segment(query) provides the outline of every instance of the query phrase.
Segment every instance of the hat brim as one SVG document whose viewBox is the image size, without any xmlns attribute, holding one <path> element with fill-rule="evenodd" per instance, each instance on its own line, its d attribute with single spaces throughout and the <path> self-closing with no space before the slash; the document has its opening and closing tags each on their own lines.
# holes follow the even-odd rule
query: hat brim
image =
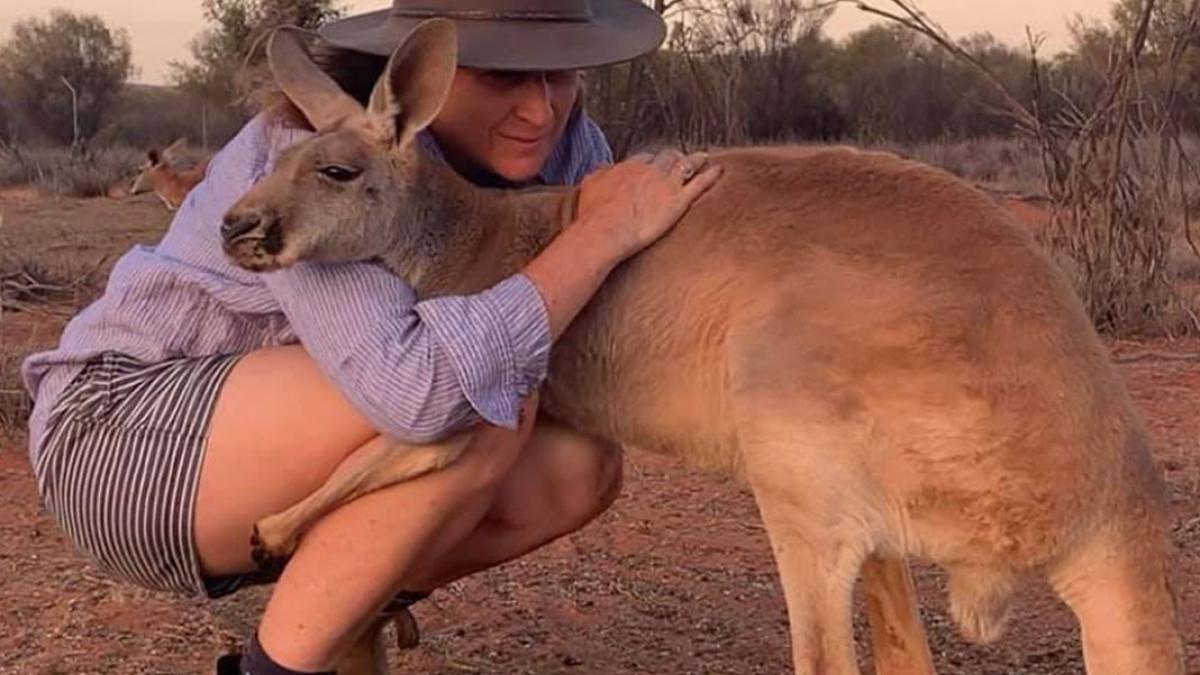
<svg viewBox="0 0 1200 675">
<path fill-rule="evenodd" d="M 627 61 L 655 50 L 665 38 L 665 24 L 658 14 L 637 0 L 591 0 L 592 19 L 586 22 L 554 21 L 455 20 L 459 45 L 459 66 L 500 70 L 530 71 L 592 68 Z M 318 29 L 319 36 L 336 47 L 388 57 L 410 32 L 425 19 L 392 15 L 390 10 L 385 9 L 354 16 L 329 23 Z"/>
</svg>

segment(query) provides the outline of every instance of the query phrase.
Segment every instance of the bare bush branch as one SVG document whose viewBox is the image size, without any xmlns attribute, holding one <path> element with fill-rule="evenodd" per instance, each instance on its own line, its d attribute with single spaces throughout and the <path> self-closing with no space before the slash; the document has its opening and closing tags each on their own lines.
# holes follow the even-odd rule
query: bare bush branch
<svg viewBox="0 0 1200 675">
<path fill-rule="evenodd" d="M 863 11 L 888 19 L 935 42 L 949 53 L 980 70 L 1001 93 L 1016 126 L 1036 140 L 1041 150 L 1046 187 L 1052 203 L 1052 221 L 1041 237 L 1071 277 L 1092 318 L 1100 328 L 1119 332 L 1145 328 L 1148 321 L 1170 333 L 1172 312 L 1187 315 L 1167 273 L 1173 205 L 1182 203 L 1182 222 L 1191 222 L 1181 173 L 1197 170 L 1183 149 L 1173 89 L 1168 87 L 1164 95 L 1150 86 L 1144 55 L 1156 5 L 1155 0 L 1146 0 L 1129 34 L 1113 45 L 1100 87 L 1091 101 L 1079 101 L 1049 86 L 1038 58 L 1038 39 L 1029 33 L 1032 100 L 1027 106 L 987 66 L 961 47 L 909 0 L 887 0 L 888 8 L 880 8 L 862 0 L 847 0 Z M 1154 64 L 1160 76 L 1173 83 L 1195 27 L 1195 1 L 1186 26 L 1173 40 L 1166 63 Z M 1060 98 L 1057 115 L 1045 104 L 1051 92 Z"/>
</svg>

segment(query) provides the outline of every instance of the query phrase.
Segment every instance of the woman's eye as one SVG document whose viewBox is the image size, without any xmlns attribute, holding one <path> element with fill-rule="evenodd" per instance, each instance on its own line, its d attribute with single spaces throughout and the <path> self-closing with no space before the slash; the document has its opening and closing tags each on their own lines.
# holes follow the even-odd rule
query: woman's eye
<svg viewBox="0 0 1200 675">
<path fill-rule="evenodd" d="M 325 177 L 336 182 L 348 182 L 354 179 L 360 175 L 362 171 L 336 165 L 328 165 L 319 168 L 318 172 Z"/>
<path fill-rule="evenodd" d="M 547 82 L 553 85 L 571 84 L 578 77 L 579 71 L 575 70 L 559 70 L 557 71 L 547 71 L 546 76 Z"/>
<path fill-rule="evenodd" d="M 501 87 L 514 87 L 520 85 L 528 75 L 528 73 L 513 71 L 489 70 L 485 72 L 485 76 L 493 85 Z"/>
</svg>

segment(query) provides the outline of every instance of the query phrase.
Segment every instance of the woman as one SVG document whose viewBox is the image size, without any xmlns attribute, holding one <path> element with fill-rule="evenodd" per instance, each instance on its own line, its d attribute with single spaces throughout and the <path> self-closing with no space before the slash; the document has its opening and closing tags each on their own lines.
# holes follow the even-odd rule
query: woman
<svg viewBox="0 0 1200 675">
<path fill-rule="evenodd" d="M 584 180 L 577 221 L 520 273 L 475 296 L 418 301 L 409 287 L 372 265 L 303 266 L 260 276 L 236 268 L 221 254 L 219 224 L 227 208 L 268 170 L 279 151 L 310 131 L 289 127 L 286 105 L 254 119 L 212 162 L 205 180 L 190 194 L 159 246 L 134 248 L 116 265 L 103 297 L 70 323 L 57 350 L 33 355 L 25 365 L 26 383 L 37 400 L 31 424 L 31 455 L 45 504 L 77 546 L 109 573 L 148 587 L 218 596 L 274 578 L 255 571 L 249 545 L 253 522 L 312 493 L 345 457 L 381 433 L 412 442 L 428 441 L 479 422 L 469 451 L 446 470 L 366 496 L 332 513 L 310 530 L 281 574 L 240 670 L 249 673 L 325 672 L 399 588 L 424 593 L 463 575 L 509 560 L 579 528 L 607 508 L 619 490 L 620 458 L 615 449 L 548 423 L 533 429 L 537 388 L 545 373 L 548 349 L 614 266 L 658 238 L 716 178 L 714 170 L 695 175 L 704 159 L 666 152 L 617 164 Z M 384 56 L 422 19 L 437 15 L 457 21 L 461 66 L 446 105 L 421 143 L 479 185 L 574 183 L 611 161 L 604 138 L 579 107 L 580 69 L 633 58 L 656 48 L 665 33 L 659 17 L 634 0 L 445 0 L 397 0 L 393 9 L 353 17 L 324 28 L 326 70 L 362 101 L 384 65 Z"/>
</svg>

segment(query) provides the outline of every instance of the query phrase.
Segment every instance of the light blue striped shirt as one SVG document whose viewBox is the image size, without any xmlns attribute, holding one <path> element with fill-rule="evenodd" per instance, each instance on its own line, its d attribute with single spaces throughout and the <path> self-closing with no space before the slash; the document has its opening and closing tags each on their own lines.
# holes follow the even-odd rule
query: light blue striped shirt
<svg viewBox="0 0 1200 675">
<path fill-rule="evenodd" d="M 520 402 L 545 376 L 551 339 L 544 302 L 529 279 L 518 274 L 477 295 L 418 300 L 413 289 L 375 264 L 364 263 L 325 265 L 303 263 L 282 271 L 256 275 L 232 264 L 222 252 L 219 229 L 224 213 L 272 166 L 279 151 L 312 133 L 282 126 L 259 115 L 213 158 L 204 180 L 187 197 L 158 246 L 135 246 L 116 263 L 103 296 L 68 323 L 57 349 L 31 355 L 22 366 L 25 385 L 36 400 L 30 423 L 30 451 L 35 463 L 52 404 L 89 359 L 104 351 L 118 351 L 147 362 L 226 353 L 243 353 L 270 346 L 301 343 L 349 401 L 381 432 L 411 442 L 428 441 L 482 419 L 514 428 Z M 585 115 L 575 115 L 538 178 L 549 184 L 572 184 L 613 159 L 601 130 Z M 440 158 L 436 143 L 427 135 L 420 141 L 426 151 Z"/>
</svg>

